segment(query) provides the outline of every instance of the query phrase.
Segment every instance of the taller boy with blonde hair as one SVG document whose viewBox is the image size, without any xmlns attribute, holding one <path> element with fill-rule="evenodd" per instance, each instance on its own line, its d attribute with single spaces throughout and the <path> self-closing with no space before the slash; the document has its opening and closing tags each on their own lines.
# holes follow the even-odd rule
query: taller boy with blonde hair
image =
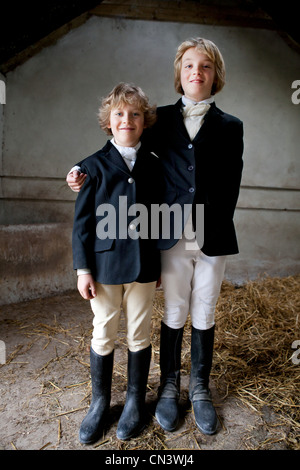
<svg viewBox="0 0 300 470">
<path fill-rule="evenodd" d="M 215 308 L 225 271 L 226 255 L 238 253 L 238 248 L 233 220 L 234 213 L 238 197 L 242 171 L 243 135 L 243 126 L 240 120 L 218 109 L 214 102 L 214 95 L 221 91 L 225 83 L 225 65 L 220 51 L 212 41 L 201 38 L 189 38 L 178 47 L 174 63 L 175 90 L 183 96 L 175 104 L 158 108 L 158 120 L 154 128 L 156 145 L 160 150 L 164 167 L 165 182 L 167 186 L 165 203 L 192 204 L 192 210 L 187 223 L 196 232 L 196 204 L 204 204 L 204 243 L 199 245 L 195 236 L 193 244 L 187 245 L 185 238 L 161 241 L 162 284 L 165 298 L 165 308 L 161 326 L 161 339 L 160 354 L 161 380 L 158 402 L 155 415 L 161 426 L 168 431 L 176 430 L 179 420 L 178 402 L 180 393 L 181 348 L 184 326 L 189 312 L 192 324 L 191 347 L 191 367 L 189 393 L 197 426 L 205 434 L 216 433 L 218 423 L 209 388 L 209 380 L 212 364 L 215 321 Z"/>
</svg>

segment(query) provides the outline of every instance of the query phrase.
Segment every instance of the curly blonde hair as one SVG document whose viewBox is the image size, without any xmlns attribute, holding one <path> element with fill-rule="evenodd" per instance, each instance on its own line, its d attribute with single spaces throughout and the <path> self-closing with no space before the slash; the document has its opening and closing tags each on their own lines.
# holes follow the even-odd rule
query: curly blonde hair
<svg viewBox="0 0 300 470">
<path fill-rule="evenodd" d="M 212 89 L 211 94 L 213 95 L 219 92 L 224 87 L 225 83 L 225 64 L 221 53 L 216 45 L 212 41 L 202 38 L 191 38 L 186 40 L 178 47 L 174 62 L 174 80 L 175 90 L 180 94 L 184 95 L 184 91 L 181 84 L 181 72 L 182 58 L 185 52 L 189 49 L 194 47 L 200 52 L 204 54 L 214 63 L 215 67 L 215 78 Z"/>
<path fill-rule="evenodd" d="M 103 98 L 98 114 L 98 119 L 100 126 L 108 135 L 112 135 L 111 129 L 108 127 L 110 122 L 110 114 L 112 109 L 121 107 L 127 104 L 135 104 L 140 111 L 144 113 L 144 127 L 150 127 L 156 122 L 156 106 L 151 106 L 148 98 L 141 88 L 132 84 L 121 82 L 113 88 L 113 90 L 109 93 L 107 97 Z"/>
</svg>

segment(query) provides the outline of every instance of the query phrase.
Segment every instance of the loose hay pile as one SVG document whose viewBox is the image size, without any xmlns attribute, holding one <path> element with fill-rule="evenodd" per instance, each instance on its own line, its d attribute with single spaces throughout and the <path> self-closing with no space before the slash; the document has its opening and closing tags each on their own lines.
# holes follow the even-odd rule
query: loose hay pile
<svg viewBox="0 0 300 470">
<path fill-rule="evenodd" d="M 254 410 L 262 412 L 266 406 L 271 407 L 278 415 L 287 432 L 284 438 L 289 448 L 300 449 L 300 396 L 299 392 L 300 366 L 292 346 L 294 341 L 300 340 L 300 276 L 291 276 L 286 278 L 267 278 L 249 282 L 241 286 L 235 286 L 227 282 L 223 283 L 221 294 L 217 305 L 216 318 L 216 330 L 214 360 L 212 376 L 217 386 L 224 394 L 237 397 L 245 404 Z M 157 343 L 159 325 L 163 310 L 163 293 L 158 293 L 155 305 L 155 314 L 153 339 L 155 355 L 159 355 L 159 347 Z M 190 325 L 186 325 L 183 347 L 182 364 L 183 371 L 190 372 Z"/>
</svg>

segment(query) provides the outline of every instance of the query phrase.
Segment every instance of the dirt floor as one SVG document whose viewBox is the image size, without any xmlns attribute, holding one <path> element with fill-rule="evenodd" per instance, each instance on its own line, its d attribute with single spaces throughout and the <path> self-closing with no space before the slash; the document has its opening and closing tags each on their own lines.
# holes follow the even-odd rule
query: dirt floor
<svg viewBox="0 0 300 470">
<path fill-rule="evenodd" d="M 157 390 L 159 381 L 158 351 L 160 318 L 156 318 L 156 325 L 153 329 L 153 354 L 148 384 L 147 399 L 149 414 L 149 423 L 141 436 L 123 443 L 116 438 L 117 423 L 125 400 L 127 351 L 122 327 L 116 347 L 110 419 L 106 433 L 96 444 L 89 446 L 80 445 L 78 438 L 79 426 L 88 409 L 91 391 L 89 371 L 89 352 L 92 318 L 88 302 L 82 300 L 77 292 L 70 292 L 59 296 L 2 306 L 0 310 L 0 337 L 3 357 L 3 346 L 5 345 L 5 362 L 0 368 L 0 390 L 1 394 L 0 413 L 0 450 L 151 450 L 253 450 L 257 449 L 286 450 L 291 447 L 287 438 L 291 429 L 267 403 L 259 408 L 250 405 L 226 388 L 219 387 L 220 380 L 216 381 L 212 373 L 211 389 L 220 421 L 218 432 L 213 436 L 205 436 L 196 428 L 188 399 L 188 372 L 183 369 L 182 376 L 181 410 L 182 418 L 178 430 L 173 433 L 164 432 L 159 426 L 154 417 Z M 184 344 L 188 355 L 189 341 L 187 337 Z"/>
</svg>

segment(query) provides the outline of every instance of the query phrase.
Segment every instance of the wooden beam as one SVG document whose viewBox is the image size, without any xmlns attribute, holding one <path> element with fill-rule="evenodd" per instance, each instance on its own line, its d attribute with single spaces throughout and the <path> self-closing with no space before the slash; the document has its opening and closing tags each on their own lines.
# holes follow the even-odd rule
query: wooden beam
<svg viewBox="0 0 300 470">
<path fill-rule="evenodd" d="M 10 59 L 4 63 L 0 65 L 0 72 L 4 74 L 12 70 L 16 67 L 20 65 L 33 56 L 42 50 L 43 48 L 56 43 L 57 41 L 71 30 L 80 26 L 86 22 L 91 15 L 88 11 L 73 20 L 69 22 L 35 43 L 14 56 Z"/>
<path fill-rule="evenodd" d="M 270 16 L 260 9 L 255 7 L 242 7 L 236 8 L 225 6 L 217 6 L 209 4 L 201 4 L 197 1 L 187 0 L 178 1 L 148 0 L 137 0 L 133 1 L 127 0 L 104 0 L 101 4 L 90 11 L 94 15 L 98 16 L 157 21 L 179 22 L 186 23 L 217 25 L 248 27 L 268 29 L 275 29 L 275 26 Z"/>
</svg>

